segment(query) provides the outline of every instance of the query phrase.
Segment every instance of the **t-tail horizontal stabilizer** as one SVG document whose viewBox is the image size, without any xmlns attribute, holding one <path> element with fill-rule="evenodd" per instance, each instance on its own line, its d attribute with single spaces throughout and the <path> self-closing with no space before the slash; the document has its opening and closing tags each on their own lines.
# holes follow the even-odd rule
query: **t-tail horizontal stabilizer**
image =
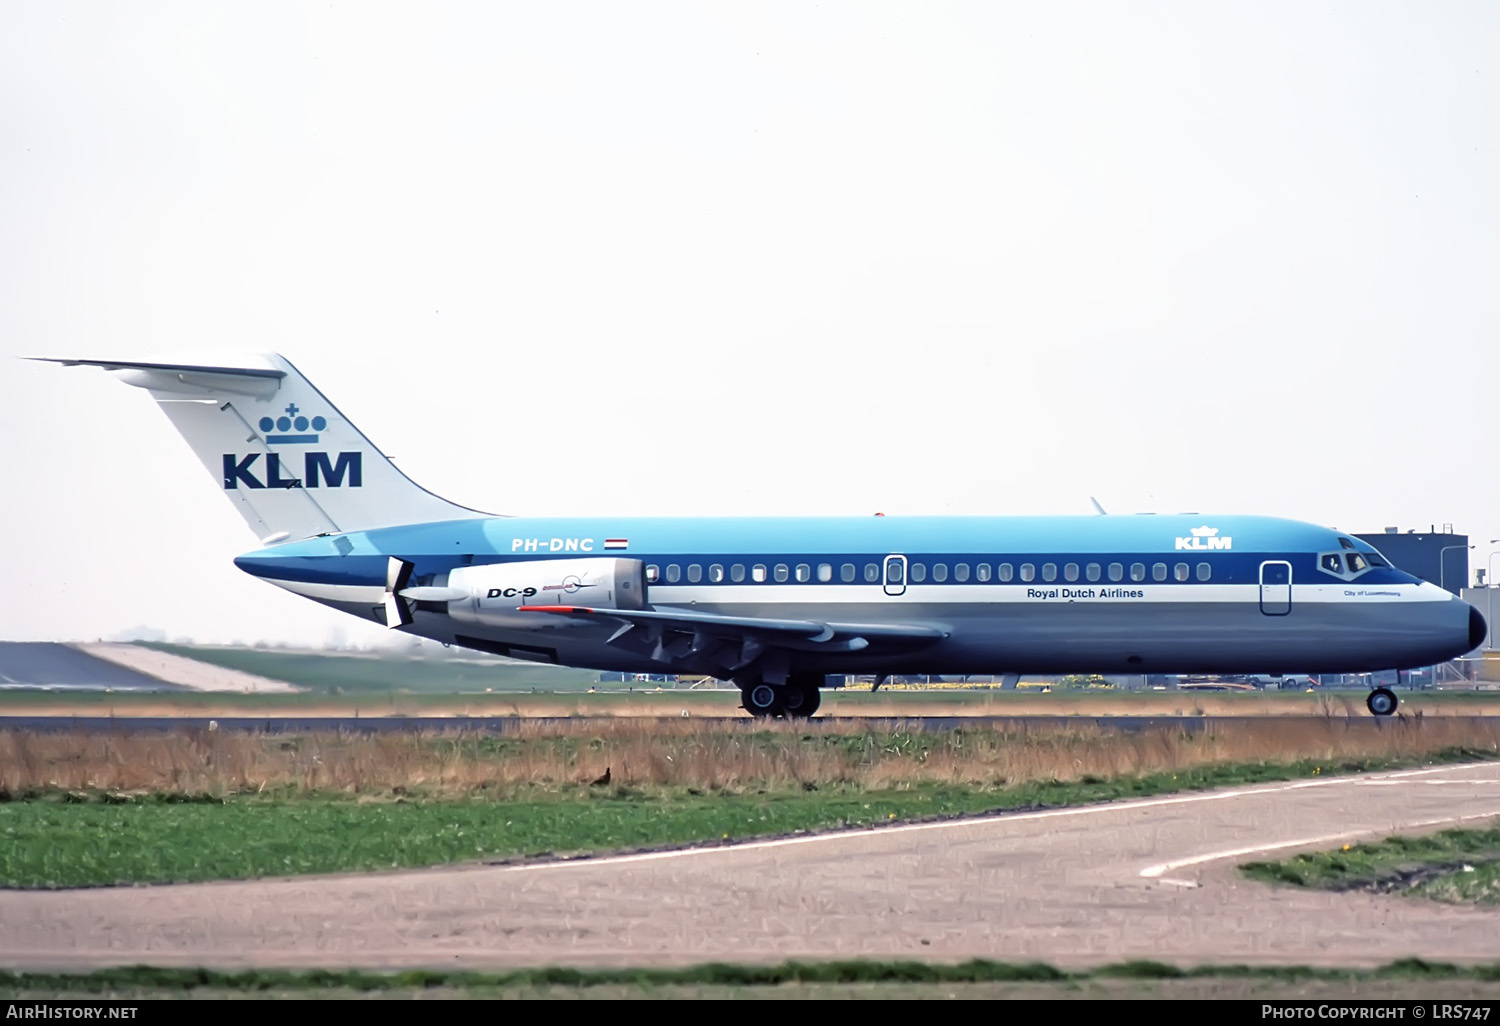
<svg viewBox="0 0 1500 1026">
<path fill-rule="evenodd" d="M 208 353 L 140 361 L 43 357 L 31 358 L 71 366 L 98 366 L 125 383 L 147 390 L 178 429 L 217 484 L 263 544 L 405 524 L 475 518 L 492 515 L 451 503 L 421 488 L 407 478 L 294 367 L 277 353 L 235 354 Z"/>
</svg>

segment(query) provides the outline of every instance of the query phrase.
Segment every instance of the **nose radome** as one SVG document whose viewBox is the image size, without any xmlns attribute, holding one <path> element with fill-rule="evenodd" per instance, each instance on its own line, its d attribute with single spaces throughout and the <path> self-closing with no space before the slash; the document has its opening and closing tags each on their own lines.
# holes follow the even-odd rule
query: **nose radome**
<svg viewBox="0 0 1500 1026">
<path fill-rule="evenodd" d="M 1484 616 L 1477 608 L 1471 605 L 1469 613 L 1469 651 L 1477 650 L 1488 641 L 1488 625 Z"/>
</svg>

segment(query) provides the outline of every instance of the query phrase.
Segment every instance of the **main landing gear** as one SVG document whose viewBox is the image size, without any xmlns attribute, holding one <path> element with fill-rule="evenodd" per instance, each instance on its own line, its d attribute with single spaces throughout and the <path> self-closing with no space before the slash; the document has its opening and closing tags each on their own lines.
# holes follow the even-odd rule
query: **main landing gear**
<svg viewBox="0 0 1500 1026">
<path fill-rule="evenodd" d="M 1367 699 L 1367 707 L 1372 714 L 1378 717 L 1390 716 L 1396 711 L 1398 700 L 1394 692 L 1384 687 L 1378 687 L 1371 691 Z"/>
<path fill-rule="evenodd" d="M 743 708 L 756 718 L 803 719 L 811 717 L 820 706 L 822 676 L 807 678 L 791 676 L 784 685 L 773 685 L 762 682 L 755 682 L 741 685 Z"/>
</svg>

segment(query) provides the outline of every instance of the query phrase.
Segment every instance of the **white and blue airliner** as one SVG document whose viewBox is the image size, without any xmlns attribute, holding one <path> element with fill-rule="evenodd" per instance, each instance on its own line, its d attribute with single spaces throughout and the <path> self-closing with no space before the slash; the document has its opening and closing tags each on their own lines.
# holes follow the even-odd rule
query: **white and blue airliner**
<svg viewBox="0 0 1500 1026">
<path fill-rule="evenodd" d="M 93 365 L 150 392 L 262 544 L 235 565 L 272 585 L 390 628 L 505 657 L 627 673 L 702 674 L 734 682 L 752 716 L 805 717 L 815 713 L 828 675 L 999 674 L 1012 686 L 1019 676 L 1067 673 L 1131 674 L 1340 673 L 1435 665 L 1478 648 L 1487 632 L 1481 613 L 1449 592 L 1397 569 L 1361 539 L 1311 524 L 1256 516 L 1097 515 L 1072 517 L 536 518 L 487 514 L 440 499 L 410 481 L 280 354 L 216 355 L 142 361 L 43 358 L 68 365 Z M 1390 716 L 1398 700 L 1380 687 L 1368 697 L 1371 713 Z"/>
</svg>

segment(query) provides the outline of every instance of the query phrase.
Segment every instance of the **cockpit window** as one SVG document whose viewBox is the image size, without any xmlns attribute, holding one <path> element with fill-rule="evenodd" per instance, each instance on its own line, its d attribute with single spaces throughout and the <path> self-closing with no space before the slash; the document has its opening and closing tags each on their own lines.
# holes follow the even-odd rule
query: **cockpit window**
<svg viewBox="0 0 1500 1026">
<path fill-rule="evenodd" d="M 1340 537 L 1339 540 L 1344 549 L 1353 550 L 1357 548 L 1351 539 L 1344 537 Z"/>
<path fill-rule="evenodd" d="M 1377 555 L 1354 551 L 1347 552 L 1326 552 L 1318 554 L 1318 565 L 1320 570 L 1345 580 L 1350 580 L 1361 575 L 1377 565 L 1386 566 L 1390 565 Z"/>
</svg>

